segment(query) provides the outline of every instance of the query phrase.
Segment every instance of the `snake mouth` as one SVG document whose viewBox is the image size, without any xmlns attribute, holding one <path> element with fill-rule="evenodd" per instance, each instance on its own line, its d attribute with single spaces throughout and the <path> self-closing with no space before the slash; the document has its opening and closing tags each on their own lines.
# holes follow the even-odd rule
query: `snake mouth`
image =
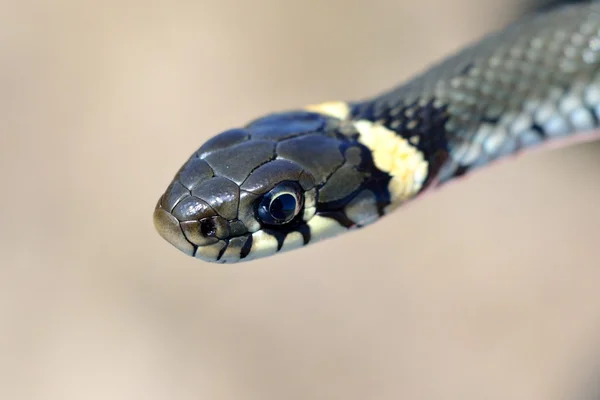
<svg viewBox="0 0 600 400">
<path fill-rule="evenodd" d="M 246 234 L 230 238 L 218 240 L 217 242 L 211 244 L 196 246 L 193 256 L 206 262 L 221 263 L 230 263 L 244 261 L 250 253 L 252 245 L 253 234 Z"/>
</svg>

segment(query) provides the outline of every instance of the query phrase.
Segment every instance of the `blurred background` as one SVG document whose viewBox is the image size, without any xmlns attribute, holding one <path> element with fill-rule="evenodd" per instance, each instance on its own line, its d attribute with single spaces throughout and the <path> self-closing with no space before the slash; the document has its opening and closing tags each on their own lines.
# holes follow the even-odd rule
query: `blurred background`
<svg viewBox="0 0 600 400">
<path fill-rule="evenodd" d="M 520 15 L 528 5 L 523 1 L 439 0 L 169 1 L 165 0 L 45 1 L 4 1 L 0 15 L 0 165 L 0 399 L 216 399 L 347 399 L 588 399 L 599 373 L 600 349 L 599 145 L 589 145 L 530 155 L 494 167 L 414 203 L 368 229 L 277 257 L 236 265 L 210 265 L 185 256 L 161 239 L 151 225 L 154 204 L 186 157 L 210 136 L 269 112 L 332 99 L 358 99 L 375 94 L 410 77 L 424 67 Z"/>
</svg>

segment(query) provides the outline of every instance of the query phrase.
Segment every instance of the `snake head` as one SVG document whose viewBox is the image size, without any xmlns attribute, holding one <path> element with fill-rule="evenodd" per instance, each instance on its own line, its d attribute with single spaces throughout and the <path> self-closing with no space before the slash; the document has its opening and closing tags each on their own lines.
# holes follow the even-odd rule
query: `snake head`
<svg viewBox="0 0 600 400">
<path fill-rule="evenodd" d="M 319 112 L 303 110 L 273 114 L 256 120 L 242 128 L 229 130 L 213 137 L 201 146 L 180 169 L 155 208 L 154 223 L 161 236 L 184 253 L 211 262 L 236 262 L 256 259 L 299 247 L 374 222 L 392 201 L 394 194 L 391 175 L 376 166 L 372 149 L 360 140 L 365 138 L 357 125 L 345 119 Z"/>
</svg>

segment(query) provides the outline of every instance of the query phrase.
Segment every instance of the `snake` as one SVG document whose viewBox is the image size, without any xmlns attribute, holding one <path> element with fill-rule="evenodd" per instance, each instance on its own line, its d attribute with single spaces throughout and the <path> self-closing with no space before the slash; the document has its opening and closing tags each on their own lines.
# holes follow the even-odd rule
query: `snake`
<svg viewBox="0 0 600 400">
<path fill-rule="evenodd" d="M 260 259 L 303 247 L 348 232 L 369 226 L 408 202 L 482 167 L 528 150 L 594 139 L 600 131 L 600 2 L 559 6 L 523 17 L 430 65 L 407 81 L 377 95 L 354 101 L 326 101 L 268 113 L 213 136 L 200 145 L 182 165 L 156 204 L 153 214 L 154 225 L 160 236 L 183 253 L 207 262 L 233 263 Z"/>
</svg>

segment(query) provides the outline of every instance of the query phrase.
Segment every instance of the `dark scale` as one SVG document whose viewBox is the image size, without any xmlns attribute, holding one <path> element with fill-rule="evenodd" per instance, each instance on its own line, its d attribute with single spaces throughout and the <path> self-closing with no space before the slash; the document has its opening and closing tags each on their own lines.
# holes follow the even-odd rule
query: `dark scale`
<svg viewBox="0 0 600 400">
<path fill-rule="evenodd" d="M 289 232 L 288 230 L 284 231 L 275 229 L 263 228 L 264 232 L 272 236 L 276 239 L 278 244 L 277 247 L 277 251 L 280 251 L 282 247 Z"/>
<path fill-rule="evenodd" d="M 277 226 L 263 227 L 263 231 L 268 234 L 274 237 L 277 241 L 277 251 L 280 251 L 284 244 L 286 238 L 289 234 L 294 232 L 298 232 L 302 235 L 304 244 L 307 244 L 310 240 L 311 235 L 308 226 L 302 223 L 301 217 L 303 209 L 298 217 L 291 222 L 279 228 Z M 250 238 L 253 236 L 249 234 Z"/>
<path fill-rule="evenodd" d="M 463 67 L 459 70 L 458 75 L 468 75 L 475 66 L 475 63 L 473 62 L 469 62 Z"/>
<path fill-rule="evenodd" d="M 247 239 L 245 243 L 240 252 L 240 259 L 243 259 L 247 257 L 251 250 L 253 241 L 253 236 L 251 235 L 247 235 Z"/>
<path fill-rule="evenodd" d="M 308 171 L 314 176 L 317 183 L 322 183 L 326 182 L 328 176 L 342 164 L 344 159 L 338 148 L 338 141 L 332 138 L 319 134 L 309 134 L 295 138 L 286 140 L 279 142 L 276 151 L 279 158 L 289 160 L 301 166 Z"/>
<path fill-rule="evenodd" d="M 298 232 L 302 235 L 303 239 L 303 244 L 306 245 L 310 242 L 311 236 L 310 230 L 308 226 L 306 225 L 301 225 L 295 230 Z"/>
<path fill-rule="evenodd" d="M 499 123 L 500 119 L 500 117 L 498 116 L 485 115 L 481 118 L 481 122 L 483 123 L 487 123 L 492 125 L 496 125 Z"/>
<path fill-rule="evenodd" d="M 545 139 L 547 135 L 543 128 L 538 124 L 536 123 L 534 123 L 531 127 L 532 130 L 537 133 L 540 137 L 540 138 Z"/>
<path fill-rule="evenodd" d="M 407 140 L 422 152 L 429 165 L 429 176 L 423 188 L 427 187 L 448 158 L 448 132 L 446 127 L 449 117 L 446 105 L 436 106 L 434 98 L 427 101 L 418 99 L 408 104 L 401 102 L 394 107 L 390 107 L 388 103 L 384 101 L 367 102 L 356 104 L 352 107 L 352 119 L 358 120 L 363 119 L 375 122 L 379 121 L 388 129 L 395 132 Z"/>
<path fill-rule="evenodd" d="M 452 178 L 457 178 L 463 176 L 469 171 L 469 167 L 464 165 L 459 165 L 454 172 L 452 176 Z"/>
<path fill-rule="evenodd" d="M 350 220 L 344 212 L 340 211 L 331 212 L 323 211 L 324 212 L 320 212 L 320 215 L 324 217 L 330 218 L 336 220 L 338 223 L 346 228 L 350 228 L 355 227 L 356 224 L 351 220 Z"/>
<path fill-rule="evenodd" d="M 588 110 L 593 120 L 594 125 L 596 126 L 600 126 L 600 119 L 598 115 L 596 114 L 596 110 L 590 107 L 587 107 Z"/>
<path fill-rule="evenodd" d="M 218 262 L 223 256 L 229 245 L 229 239 L 225 239 L 225 244 L 220 251 L 217 257 Z"/>
<path fill-rule="evenodd" d="M 358 136 L 353 135 L 346 139 L 340 147 L 340 153 L 345 155 L 344 163 L 332 173 L 326 184 L 320 186 L 318 207 L 321 215 L 334 219 L 343 226 L 348 227 L 354 225 L 344 213 L 338 211 L 361 192 L 357 189 L 357 181 L 361 182 L 360 188 L 372 191 L 377 197 L 377 207 L 379 215 L 383 215 L 385 207 L 390 204 L 390 197 L 388 191 L 388 186 L 391 178 L 389 174 L 374 167 L 374 161 L 371 151 L 366 147 L 358 142 Z M 327 195 L 329 185 L 336 186 L 337 196 Z M 331 179 L 340 171 L 340 180 Z"/>
<path fill-rule="evenodd" d="M 295 232 L 298 232 L 302 235 L 304 244 L 307 244 L 310 240 L 310 230 L 307 225 L 303 223 L 301 217 L 303 210 L 302 210 L 297 218 L 286 224 L 281 226 L 271 225 L 267 226 L 263 226 L 261 230 L 267 234 L 273 237 L 277 240 L 277 251 L 281 250 L 286 240 L 287 236 Z M 253 237 L 250 234 L 249 237 Z"/>
<path fill-rule="evenodd" d="M 275 113 L 251 122 L 247 127 L 253 139 L 263 139 L 279 141 L 291 138 L 311 132 L 320 132 L 323 128 L 328 118 L 318 113 L 299 111 Z"/>
</svg>

